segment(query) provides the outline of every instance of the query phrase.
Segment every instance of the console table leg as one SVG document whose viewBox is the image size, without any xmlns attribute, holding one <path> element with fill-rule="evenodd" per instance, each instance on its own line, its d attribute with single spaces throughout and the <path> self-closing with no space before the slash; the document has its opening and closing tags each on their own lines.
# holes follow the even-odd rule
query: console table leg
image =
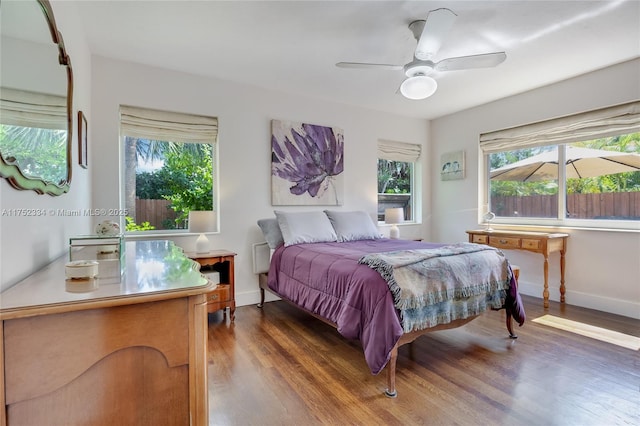
<svg viewBox="0 0 640 426">
<path fill-rule="evenodd" d="M 549 267 L 548 256 L 546 253 L 544 256 L 544 282 L 543 297 L 544 301 L 543 304 L 545 309 L 549 308 L 549 300 L 548 279 Z"/>
<path fill-rule="evenodd" d="M 560 271 L 561 275 L 560 292 L 560 299 L 561 303 L 565 303 L 565 294 L 566 290 L 565 285 L 565 250 L 560 251 Z"/>
</svg>

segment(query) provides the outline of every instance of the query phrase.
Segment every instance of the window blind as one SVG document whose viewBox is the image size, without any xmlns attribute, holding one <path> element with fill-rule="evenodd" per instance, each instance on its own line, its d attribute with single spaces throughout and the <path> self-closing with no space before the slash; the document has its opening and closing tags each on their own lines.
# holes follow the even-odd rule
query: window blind
<svg viewBox="0 0 640 426">
<path fill-rule="evenodd" d="M 486 153 L 519 149 L 537 146 L 550 145 L 592 140 L 604 137 L 629 133 L 640 131 L 640 100 L 600 109 L 581 113 L 507 129 L 486 133 L 480 135 L 480 147 Z"/>
<path fill-rule="evenodd" d="M 385 140 L 378 140 L 377 152 L 378 158 L 392 161 L 411 162 L 416 162 L 420 157 L 421 151 L 421 147 L 420 145 L 408 143 Z"/>
<path fill-rule="evenodd" d="M 162 141 L 189 143 L 216 143 L 218 131 L 218 121 L 216 117 L 211 117 L 164 111 L 121 105 L 120 112 L 121 134 L 125 136 Z"/>
<path fill-rule="evenodd" d="M 68 123 L 67 110 L 67 101 L 66 97 L 14 89 L 3 87 L 0 92 L 0 123 L 7 125 L 36 128 L 67 130 Z"/>
</svg>

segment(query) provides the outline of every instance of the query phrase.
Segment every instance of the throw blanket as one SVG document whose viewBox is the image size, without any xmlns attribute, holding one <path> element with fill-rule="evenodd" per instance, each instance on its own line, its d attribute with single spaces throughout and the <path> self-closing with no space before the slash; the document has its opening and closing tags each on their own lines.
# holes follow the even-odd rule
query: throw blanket
<svg viewBox="0 0 640 426">
<path fill-rule="evenodd" d="M 341 242 L 300 244 L 286 247 L 282 245 L 274 251 L 268 275 L 268 287 L 281 297 L 334 323 L 341 335 L 348 339 L 355 339 L 361 342 L 367 364 L 373 374 L 378 374 L 389 360 L 391 351 L 403 333 L 403 328 L 388 284 L 376 270 L 358 262 L 364 255 L 409 250 L 434 249 L 445 245 L 417 241 L 394 239 L 378 239 Z M 513 278 L 505 306 L 521 325 L 524 321 L 524 310 Z M 446 311 L 446 303 L 442 302 L 441 310 Z"/>
<path fill-rule="evenodd" d="M 479 314 L 489 309 L 500 309 L 504 306 L 511 279 L 511 269 L 502 252 L 489 246 L 470 243 L 460 243 L 452 245 L 428 249 L 414 249 L 364 255 L 359 261 L 377 271 L 387 282 L 393 296 L 395 306 L 399 312 L 404 332 L 424 329 Z"/>
</svg>

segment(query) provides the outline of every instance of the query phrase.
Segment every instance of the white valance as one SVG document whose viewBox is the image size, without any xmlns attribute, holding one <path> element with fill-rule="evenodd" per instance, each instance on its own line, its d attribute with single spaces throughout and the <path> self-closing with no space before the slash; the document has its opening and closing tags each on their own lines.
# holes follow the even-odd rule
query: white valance
<svg viewBox="0 0 640 426">
<path fill-rule="evenodd" d="M 513 150 L 537 146 L 552 145 L 592 140 L 604 137 L 632 133 L 640 130 L 640 100 L 592 111 L 585 112 L 507 129 L 486 133 L 480 135 L 480 146 L 483 151 L 488 153 L 509 150 Z"/>
<path fill-rule="evenodd" d="M 212 117 L 170 112 L 121 105 L 120 111 L 121 134 L 124 136 L 161 141 L 189 143 L 213 143 L 217 141 L 218 125 L 217 117 Z"/>
<path fill-rule="evenodd" d="M 420 158 L 421 150 L 421 146 L 416 144 L 385 140 L 378 140 L 378 158 L 392 161 L 411 162 L 415 162 Z"/>
<path fill-rule="evenodd" d="M 25 127 L 46 129 L 67 130 L 68 123 L 67 108 L 67 98 L 60 96 L 1 87 L 0 90 L 0 120 L 1 124 Z"/>
</svg>

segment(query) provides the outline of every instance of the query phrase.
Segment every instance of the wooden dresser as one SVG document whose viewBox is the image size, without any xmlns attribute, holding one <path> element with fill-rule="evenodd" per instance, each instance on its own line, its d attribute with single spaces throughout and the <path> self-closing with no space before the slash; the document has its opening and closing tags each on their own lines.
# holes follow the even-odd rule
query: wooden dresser
<svg viewBox="0 0 640 426">
<path fill-rule="evenodd" d="M 544 280 L 543 298 L 544 308 L 549 308 L 548 274 L 548 258 L 550 253 L 556 252 L 560 252 L 560 285 L 559 289 L 561 302 L 565 303 L 565 256 L 567 248 L 567 239 L 570 234 L 560 233 L 530 232 L 525 231 L 481 230 L 468 230 L 469 242 L 483 244 L 502 249 L 512 249 L 523 250 L 541 254 L 545 257 L 543 266 Z"/>
<path fill-rule="evenodd" d="M 207 319 L 206 294 L 216 287 L 198 271 L 198 265 L 186 257 L 179 248 L 169 241 L 137 241 L 126 243 L 124 273 L 121 278 L 98 279 L 89 286 L 65 280 L 66 255 L 0 294 L 0 402 L 0 425 L 82 425 L 160 425 L 208 425 L 207 358 Z"/>
</svg>

